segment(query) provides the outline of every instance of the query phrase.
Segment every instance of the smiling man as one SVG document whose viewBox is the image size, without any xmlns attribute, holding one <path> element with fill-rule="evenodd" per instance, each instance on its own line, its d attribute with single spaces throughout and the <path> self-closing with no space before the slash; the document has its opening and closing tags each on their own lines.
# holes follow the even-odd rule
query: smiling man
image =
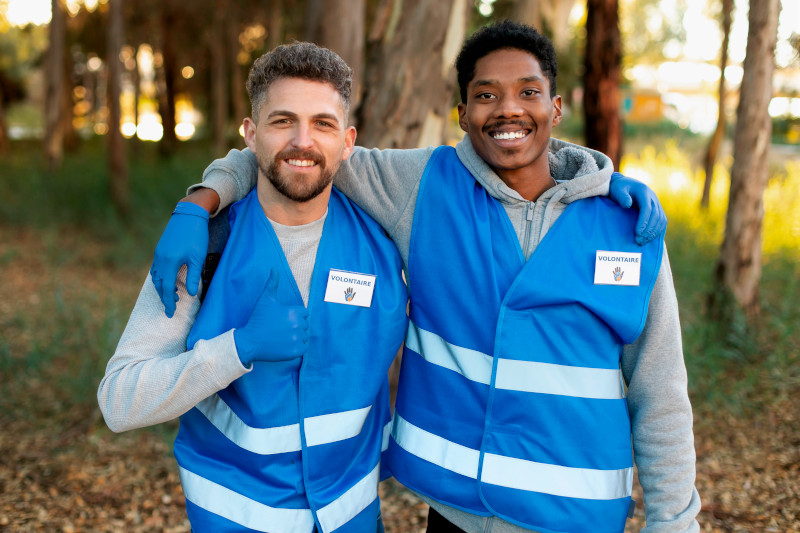
<svg viewBox="0 0 800 533">
<path fill-rule="evenodd" d="M 428 532 L 622 532 L 631 510 L 634 452 L 646 504 L 647 532 L 696 532 L 700 500 L 694 487 L 695 463 L 691 413 L 681 343 L 677 303 L 663 237 L 663 226 L 649 220 L 652 199 L 627 180 L 612 180 L 613 165 L 605 155 L 551 138 L 551 131 L 561 120 L 561 100 L 556 91 L 557 64 L 552 44 L 532 28 L 507 21 L 482 28 L 465 42 L 456 64 L 461 95 L 458 123 L 467 134 L 457 146 L 410 150 L 355 150 L 334 177 L 335 184 L 382 225 L 400 249 L 411 296 L 410 315 L 388 457 L 391 474 L 430 503 Z M 202 186 L 188 199 L 214 211 L 247 193 L 254 183 L 257 164 L 249 152 L 233 151 L 207 168 Z M 153 269 L 166 275 L 160 292 L 168 314 L 175 298 L 169 283 L 180 264 L 198 272 L 196 257 L 204 257 L 207 228 L 200 223 L 192 235 L 179 229 L 193 225 L 191 219 L 176 215 L 158 245 Z M 639 195 L 640 218 L 605 197 L 629 206 L 628 187 Z"/>
<path fill-rule="evenodd" d="M 406 331 L 406 293 L 398 252 L 379 226 L 331 185 L 332 176 L 353 149 L 356 131 L 347 125 L 352 70 L 336 54 L 308 42 L 279 47 L 255 61 L 247 83 L 253 116 L 244 120 L 245 139 L 258 164 L 257 188 L 230 209 L 230 235 L 203 303 L 188 294 L 182 274 L 179 291 L 182 296 L 172 319 L 166 318 L 151 279 L 147 280 L 98 390 L 98 400 L 108 426 L 115 431 L 128 430 L 182 417 L 174 448 L 192 529 L 195 533 L 236 531 L 373 533 L 382 530 L 377 492 L 381 456 L 388 438 L 389 404 L 387 372 Z M 208 219 L 200 207 L 183 203 L 177 209 L 191 218 Z"/>
</svg>

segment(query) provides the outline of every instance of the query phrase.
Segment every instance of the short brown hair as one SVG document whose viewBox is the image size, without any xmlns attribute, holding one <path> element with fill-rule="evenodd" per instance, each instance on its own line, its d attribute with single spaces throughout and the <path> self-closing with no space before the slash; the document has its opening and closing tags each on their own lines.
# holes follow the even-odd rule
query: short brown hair
<svg viewBox="0 0 800 533">
<path fill-rule="evenodd" d="M 352 79 L 352 70 L 340 56 L 331 50 L 309 42 L 295 42 L 290 44 L 281 45 L 269 52 L 264 54 L 255 61 L 250 71 L 246 86 L 250 99 L 253 120 L 257 121 L 260 110 L 265 101 L 269 86 L 275 81 L 285 78 L 299 78 L 308 80 L 325 82 L 331 84 L 341 96 L 346 117 L 349 113 Z"/>
</svg>

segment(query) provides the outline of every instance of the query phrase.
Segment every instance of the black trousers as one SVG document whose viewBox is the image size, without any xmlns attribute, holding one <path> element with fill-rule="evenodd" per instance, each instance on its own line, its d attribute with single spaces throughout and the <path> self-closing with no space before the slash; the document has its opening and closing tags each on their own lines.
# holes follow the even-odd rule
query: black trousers
<svg viewBox="0 0 800 533">
<path fill-rule="evenodd" d="M 428 517 L 427 528 L 426 533 L 464 533 L 464 531 L 453 524 L 446 519 L 434 509 L 430 507 Z"/>
</svg>

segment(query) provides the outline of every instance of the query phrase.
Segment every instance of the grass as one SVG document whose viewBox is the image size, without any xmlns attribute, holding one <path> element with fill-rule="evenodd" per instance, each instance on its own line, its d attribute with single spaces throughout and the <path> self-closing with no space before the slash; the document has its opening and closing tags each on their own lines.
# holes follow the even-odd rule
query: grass
<svg viewBox="0 0 800 533">
<path fill-rule="evenodd" d="M 153 248 L 174 204 L 188 185 L 198 180 L 211 156 L 205 144 L 184 144 L 173 159 L 160 159 L 155 146 L 129 144 L 131 209 L 135 216 L 123 220 L 112 208 L 108 196 L 104 148 L 100 141 L 85 142 L 79 153 L 67 155 L 61 169 L 53 173 L 46 171 L 38 144 L 17 143 L 0 164 L 0 268 L 7 273 L 0 287 L 0 374 L 14 379 L 3 379 L 0 408 L 11 413 L 38 413 L 72 407 L 86 411 L 95 410 L 95 389 L 124 326 L 150 262 Z M 730 159 L 721 159 L 709 211 L 698 210 L 703 175 L 697 168 L 697 146 L 704 144 L 691 136 L 663 137 L 637 137 L 628 144 L 622 171 L 649 183 L 659 194 L 669 218 L 668 246 L 681 312 L 685 355 L 694 405 L 702 413 L 724 408 L 737 413 L 758 407 L 759 403 L 787 397 L 800 389 L 800 333 L 795 326 L 800 322 L 800 159 L 776 162 L 765 198 L 764 265 L 761 287 L 764 313 L 756 329 L 737 316 L 727 324 L 713 323 L 706 315 L 705 304 L 723 231 Z M 45 382 L 48 393 L 33 399 L 25 392 Z"/>
<path fill-rule="evenodd" d="M 150 252 L 176 201 L 184 195 L 187 186 L 198 181 L 204 168 L 212 159 L 206 146 L 201 144 L 184 144 L 180 153 L 171 158 L 160 158 L 155 144 L 129 142 L 127 146 L 129 166 L 130 199 L 132 218 L 125 221 L 111 206 L 108 189 L 108 171 L 102 139 L 93 139 L 83 145 L 78 153 L 67 154 L 60 168 L 54 172 L 48 172 L 38 144 L 19 142 L 0 162 L 0 175 L 9 177 L 0 181 L 0 195 L 5 199 L 0 205 L 0 221 L 4 226 L 33 228 L 40 232 L 51 233 L 67 228 L 85 237 L 115 244 L 105 259 L 122 264 L 142 260 L 141 251 Z M 71 253 L 70 247 L 56 247 L 54 260 L 58 261 Z"/>
</svg>

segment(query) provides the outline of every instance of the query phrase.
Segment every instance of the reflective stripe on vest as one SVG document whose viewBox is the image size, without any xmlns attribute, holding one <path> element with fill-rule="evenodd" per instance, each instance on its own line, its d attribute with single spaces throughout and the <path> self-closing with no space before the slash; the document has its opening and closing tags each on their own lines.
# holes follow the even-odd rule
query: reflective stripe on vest
<svg viewBox="0 0 800 533">
<path fill-rule="evenodd" d="M 314 524 L 314 519 L 310 509 L 286 509 L 271 507 L 258 502 L 202 477 L 182 467 L 179 467 L 180 476 L 183 490 L 185 497 L 196 505 L 208 511 L 256 531 L 282 533 L 307 533 L 313 530 Z"/>
<path fill-rule="evenodd" d="M 228 439 L 246 450 L 263 455 L 297 451 L 301 449 L 301 441 L 299 424 L 268 428 L 254 428 L 244 423 L 216 393 L 201 402 L 196 406 L 216 428 L 220 430 Z M 306 418 L 304 424 L 307 445 L 312 446 L 331 443 L 354 437 L 360 433 L 371 406 L 360 409 Z"/>
<path fill-rule="evenodd" d="M 622 372 L 618 369 L 589 368 L 519 360 L 499 358 L 495 386 L 499 389 L 516 391 L 600 399 L 620 399 L 625 397 Z M 406 347 L 420 354 L 428 362 L 456 372 L 474 382 L 490 385 L 493 359 L 490 355 L 449 343 L 434 333 L 419 328 L 413 321 L 409 321 L 409 326 L 406 341 Z"/>
<path fill-rule="evenodd" d="M 256 531 L 276 533 L 308 533 L 314 529 L 314 519 L 310 509 L 287 509 L 271 507 L 253 500 L 189 471 L 185 468 L 179 467 L 181 481 L 186 498 L 199 507 Z M 376 466 L 371 472 L 338 498 L 316 512 L 321 525 L 325 531 L 332 531 L 340 527 L 357 515 L 378 497 L 377 489 L 379 466 Z"/>
<path fill-rule="evenodd" d="M 244 423 L 216 393 L 197 404 L 196 408 L 219 430 L 232 442 L 244 449 L 262 455 L 277 454 L 301 450 L 301 441 L 299 424 L 267 428 L 254 428 Z M 354 437 L 360 433 L 366 417 L 372 406 L 360 409 L 308 418 L 304 421 L 307 446 L 321 445 Z M 382 440 L 382 451 L 388 446 L 390 423 L 384 429 Z"/>
<path fill-rule="evenodd" d="M 633 468 L 614 470 L 603 470 L 568 467 L 541 463 L 486 453 L 484 457 L 480 481 L 498 486 L 574 498 L 605 500 L 628 497 L 631 493 L 633 482 Z M 473 479 L 478 479 L 480 451 L 462 446 L 417 427 L 395 413 L 393 435 L 399 446 L 418 457 L 445 469 Z"/>
</svg>

